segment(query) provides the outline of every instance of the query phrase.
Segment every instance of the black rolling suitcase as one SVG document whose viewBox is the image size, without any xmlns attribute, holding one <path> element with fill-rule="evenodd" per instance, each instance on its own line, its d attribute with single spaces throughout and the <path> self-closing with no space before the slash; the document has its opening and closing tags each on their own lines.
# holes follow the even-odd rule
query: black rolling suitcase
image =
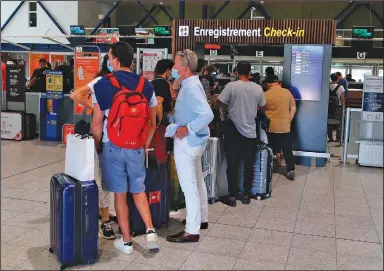
<svg viewBox="0 0 384 271">
<path fill-rule="evenodd" d="M 37 133 L 36 115 L 31 113 L 25 113 L 24 115 L 23 134 L 23 139 L 33 139 L 37 137 Z"/>
</svg>

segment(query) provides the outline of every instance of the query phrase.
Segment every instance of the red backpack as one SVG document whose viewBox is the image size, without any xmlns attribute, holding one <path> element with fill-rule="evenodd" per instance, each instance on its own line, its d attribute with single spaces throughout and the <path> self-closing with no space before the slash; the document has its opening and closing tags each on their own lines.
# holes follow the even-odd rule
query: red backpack
<svg viewBox="0 0 384 271">
<path fill-rule="evenodd" d="M 115 88 L 119 89 L 113 98 L 112 104 L 109 113 L 107 123 L 107 130 L 108 136 L 111 142 L 118 147 L 129 149 L 138 149 L 143 147 L 147 139 L 149 124 L 149 108 L 148 101 L 142 93 L 145 81 L 144 77 L 140 76 L 139 83 L 135 90 L 129 90 L 120 84 L 115 76 L 112 73 L 107 75 L 111 83 Z"/>
</svg>

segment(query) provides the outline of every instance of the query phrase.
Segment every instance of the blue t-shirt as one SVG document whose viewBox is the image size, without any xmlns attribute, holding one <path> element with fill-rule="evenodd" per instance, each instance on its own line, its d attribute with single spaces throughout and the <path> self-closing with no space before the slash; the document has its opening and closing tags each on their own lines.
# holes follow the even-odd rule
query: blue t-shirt
<svg viewBox="0 0 384 271">
<path fill-rule="evenodd" d="M 105 76 L 101 78 L 97 78 L 88 85 L 94 94 L 92 98 L 93 102 L 98 104 L 101 111 L 104 111 L 106 117 L 108 117 L 109 109 L 111 108 L 114 95 L 120 90 L 114 87 L 113 87 L 108 77 Z M 115 71 L 114 74 L 120 84 L 129 90 L 135 90 L 139 82 L 140 76 L 135 73 L 131 72 L 121 71 Z M 157 102 L 153 86 L 149 81 L 145 80 L 145 81 L 142 93 L 148 101 L 150 109 L 157 106 Z M 107 122 L 105 120 L 103 131 L 104 133 L 102 141 L 107 143 L 109 140 L 106 127 Z"/>
<path fill-rule="evenodd" d="M 344 79 L 340 79 L 338 83 L 342 86 L 343 86 L 344 89 L 347 93 L 348 89 L 348 84 L 346 80 Z"/>
<path fill-rule="evenodd" d="M 104 77 L 98 81 L 94 86 L 95 93 L 96 97 L 100 110 L 104 111 L 110 109 L 114 95 L 119 89 L 113 87 L 108 77 Z M 131 72 L 121 71 L 117 71 L 113 73 L 117 79 L 120 84 L 121 85 L 130 90 L 135 90 L 139 82 L 140 76 L 135 73 Z M 149 102 L 151 108 L 157 106 L 153 104 L 152 99 L 154 95 L 154 90 L 153 86 L 149 81 L 145 80 L 145 82 L 142 94 L 146 97 Z M 156 100 L 156 97 L 153 99 Z"/>
</svg>

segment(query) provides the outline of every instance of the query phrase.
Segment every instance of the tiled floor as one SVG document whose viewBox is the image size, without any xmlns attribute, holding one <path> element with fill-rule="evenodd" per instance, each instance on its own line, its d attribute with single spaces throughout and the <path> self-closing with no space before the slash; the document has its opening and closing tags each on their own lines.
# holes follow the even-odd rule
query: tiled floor
<svg viewBox="0 0 384 271">
<path fill-rule="evenodd" d="M 202 237 L 199 243 L 191 244 L 173 244 L 165 242 L 165 236 L 183 229 L 180 220 L 186 215 L 183 211 L 173 216 L 170 227 L 166 230 L 161 231 L 162 250 L 156 254 L 145 251 L 145 242 L 143 237 L 134 238 L 136 251 L 129 256 L 118 253 L 113 247 L 112 242 L 100 239 L 100 259 L 95 265 L 78 268 L 84 270 L 134 270 L 213 269 L 262 270 L 321 269 L 325 270 L 346 269 L 366 270 L 383 269 L 383 169 L 364 168 L 353 165 L 341 166 L 335 157 L 325 168 L 312 168 L 297 166 L 297 181 L 291 182 L 279 175 L 274 176 L 272 198 L 260 202 L 254 201 L 248 206 L 239 205 L 235 210 L 219 203 L 210 206 L 210 229 L 202 232 Z M 1 219 L 1 269 L 28 269 L 51 270 L 60 268 L 55 259 L 48 251 L 49 243 L 49 180 L 52 174 L 64 170 L 64 147 L 38 142 L 2 142 Z M 337 154 L 340 150 L 332 147 L 332 152 Z"/>
</svg>

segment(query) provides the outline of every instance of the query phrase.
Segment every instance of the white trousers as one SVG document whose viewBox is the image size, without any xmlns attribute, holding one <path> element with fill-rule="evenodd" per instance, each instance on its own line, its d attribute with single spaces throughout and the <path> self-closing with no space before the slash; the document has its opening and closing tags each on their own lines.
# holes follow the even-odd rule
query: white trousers
<svg viewBox="0 0 384 271">
<path fill-rule="evenodd" d="M 183 140 L 175 139 L 174 144 L 174 155 L 177 172 L 181 188 L 184 193 L 186 204 L 186 227 L 185 232 L 192 234 L 200 234 L 200 226 L 202 222 L 208 222 L 208 201 L 206 184 L 205 184 L 202 171 L 202 164 L 201 159 L 207 144 L 191 147 L 189 146 L 186 137 Z"/>
</svg>

